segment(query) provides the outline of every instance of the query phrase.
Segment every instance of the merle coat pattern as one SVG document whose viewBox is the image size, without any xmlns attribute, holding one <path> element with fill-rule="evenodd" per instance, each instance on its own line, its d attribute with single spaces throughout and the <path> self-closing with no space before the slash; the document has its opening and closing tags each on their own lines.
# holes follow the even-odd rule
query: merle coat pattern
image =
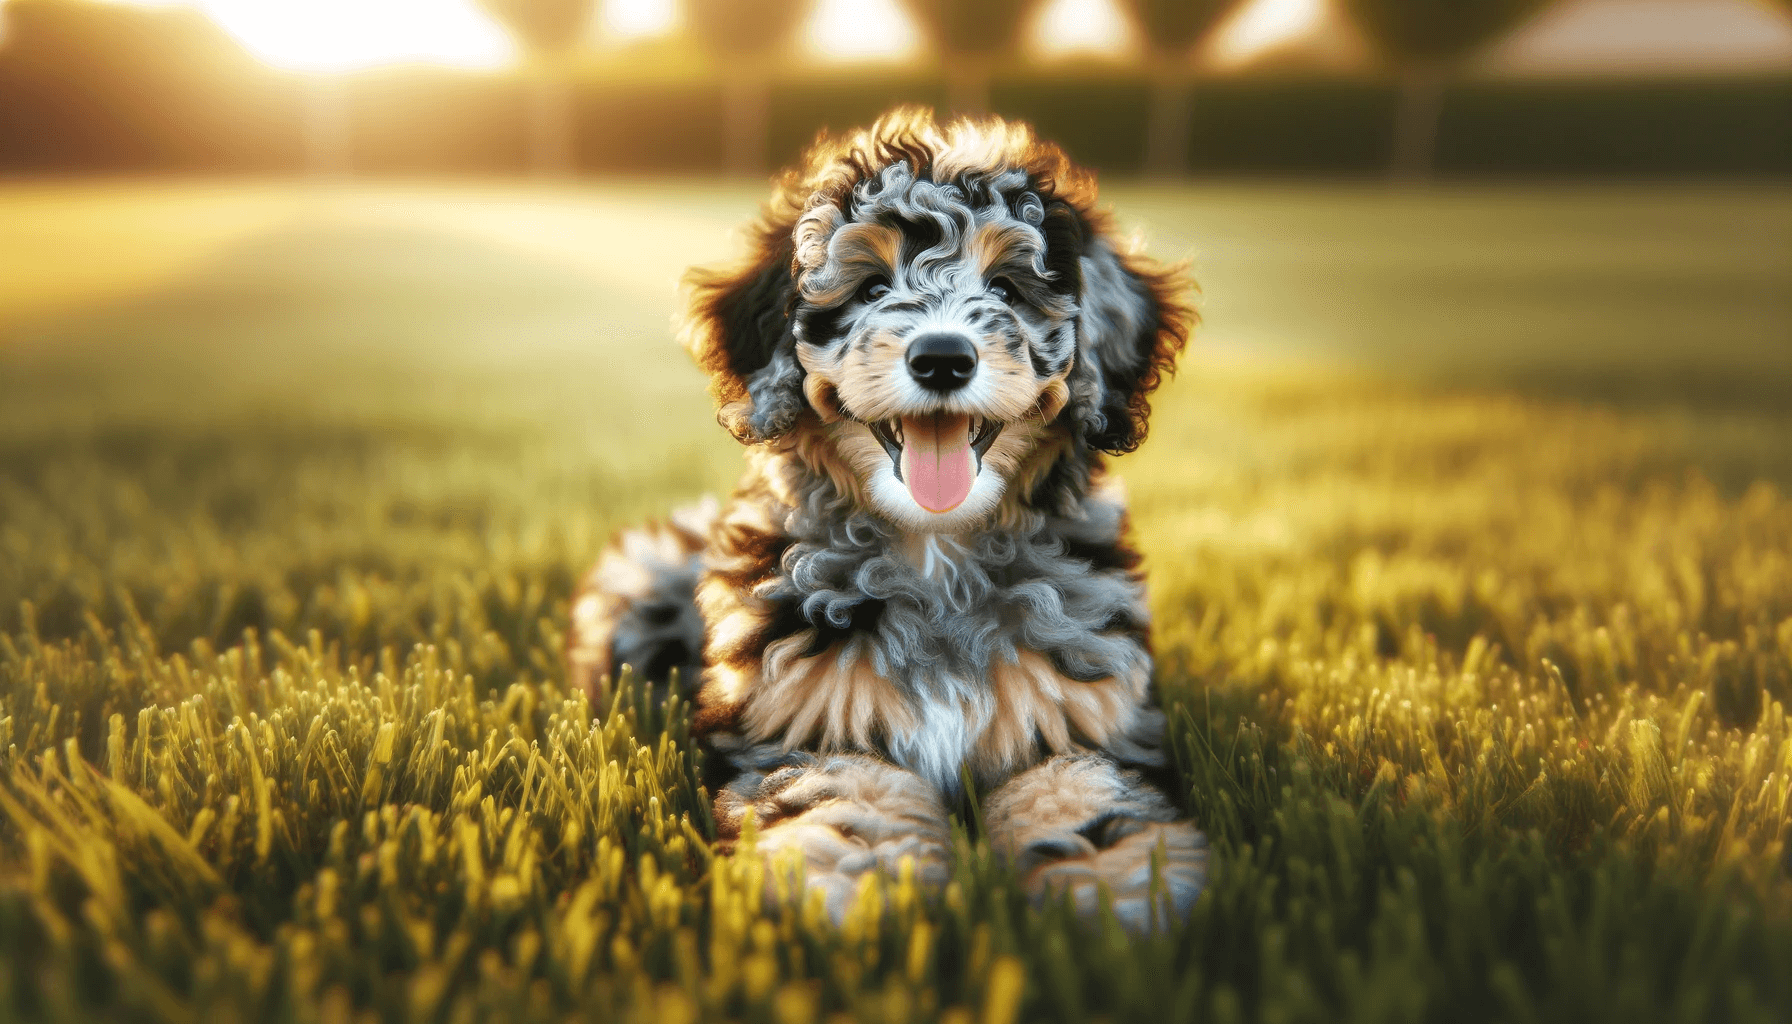
<svg viewBox="0 0 1792 1024">
<path fill-rule="evenodd" d="M 921 881 L 938 882 L 946 872 L 949 815 L 968 776 L 985 796 L 985 828 L 1040 897 L 1065 889 L 1087 911 L 1105 887 L 1122 922 L 1138 929 L 1185 913 L 1205 881 L 1206 840 L 1147 779 L 1161 773 L 1163 718 L 1152 697 L 1148 615 L 1137 554 L 1128 546 L 1125 504 L 1105 457 L 1134 450 L 1145 436 L 1149 396 L 1179 354 L 1193 320 L 1184 279 L 1122 246 L 1095 202 L 1094 180 L 1023 126 L 991 118 L 936 124 L 929 113 L 905 108 L 842 140 L 821 142 L 781 180 L 753 233 L 753 255 L 738 267 L 694 273 L 683 341 L 711 376 L 721 423 L 747 445 L 747 472 L 730 502 L 681 509 L 670 522 L 619 537 L 576 598 L 568 665 L 576 683 L 600 694 L 611 671 L 627 663 L 660 680 L 674 668 L 699 677 L 697 728 L 709 755 L 720 840 L 736 841 L 749 810 L 757 819 L 761 852 L 793 850 L 837 919 L 863 876 L 912 858 Z"/>
</svg>

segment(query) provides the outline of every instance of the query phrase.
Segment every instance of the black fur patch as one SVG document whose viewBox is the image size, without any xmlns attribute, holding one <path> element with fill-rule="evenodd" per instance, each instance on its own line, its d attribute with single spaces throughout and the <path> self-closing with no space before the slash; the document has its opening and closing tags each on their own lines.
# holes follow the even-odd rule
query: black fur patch
<svg viewBox="0 0 1792 1024">
<path fill-rule="evenodd" d="M 1052 291 L 1059 294 L 1079 294 L 1082 287 L 1081 264 L 1086 234 L 1081 219 L 1069 204 L 1059 201 L 1048 203 L 1040 229 L 1046 241 L 1045 266 L 1051 277 L 1049 284 Z"/>
<path fill-rule="evenodd" d="M 813 635 L 800 656 L 807 658 L 815 656 L 859 633 L 875 630 L 884 612 L 885 601 L 868 598 L 852 606 L 849 620 L 843 626 L 832 622 L 824 615 L 812 620 L 803 609 L 802 594 L 778 594 L 771 598 L 775 610 L 772 617 L 751 640 L 759 658 L 773 642 L 813 629 Z"/>
<path fill-rule="evenodd" d="M 1080 497 L 1087 492 L 1089 484 L 1089 467 L 1082 457 L 1058 457 L 1035 484 L 1027 499 L 1029 506 L 1060 514 L 1068 513 Z"/>
<path fill-rule="evenodd" d="M 901 258 L 905 264 L 913 261 L 917 256 L 939 244 L 944 237 L 942 229 L 938 222 L 932 219 L 916 220 L 905 218 L 889 218 L 903 235 L 903 243 L 901 249 Z"/>
<path fill-rule="evenodd" d="M 715 304 L 714 313 L 724 338 L 729 371 L 743 380 L 769 363 L 777 346 L 788 330 L 789 313 L 795 293 L 791 271 L 795 243 L 786 235 L 755 270 L 722 295 Z"/>
<path fill-rule="evenodd" d="M 1087 544 L 1066 536 L 1063 541 L 1066 556 L 1089 563 L 1091 571 L 1119 570 L 1129 572 L 1135 571 L 1142 562 L 1142 556 L 1123 542 L 1116 544 Z"/>
<path fill-rule="evenodd" d="M 845 315 L 844 305 L 826 307 L 806 307 L 801 314 L 805 339 L 808 344 L 819 346 L 829 345 L 840 340 L 842 336 L 840 325 Z"/>
</svg>

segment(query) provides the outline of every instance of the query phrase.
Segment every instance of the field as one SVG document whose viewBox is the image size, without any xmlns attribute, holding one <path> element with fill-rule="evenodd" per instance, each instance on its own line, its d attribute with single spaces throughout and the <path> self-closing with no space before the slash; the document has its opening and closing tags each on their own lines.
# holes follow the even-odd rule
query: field
<svg viewBox="0 0 1792 1024">
<path fill-rule="evenodd" d="M 1111 197 L 1165 257 L 1193 256 L 1205 289 L 1206 329 L 1158 403 L 1151 443 L 1122 462 L 1150 575 L 1160 676 L 1185 803 L 1213 838 L 1217 875 L 1188 924 L 1141 942 L 1056 906 L 1030 907 L 969 826 L 946 892 L 890 881 L 837 931 L 800 905 L 762 914 L 749 898 L 760 863 L 712 854 L 682 704 L 595 706 L 563 690 L 558 654 L 570 587 L 610 532 L 705 491 L 726 493 L 740 460 L 667 328 L 681 268 L 725 255 L 754 190 L 697 181 L 560 187 L 13 184 L 0 189 L 0 1021 L 743 1021 L 1786 1021 L 1792 1008 L 1792 291 L 1792 193 L 1782 188 L 1115 188 Z"/>
</svg>

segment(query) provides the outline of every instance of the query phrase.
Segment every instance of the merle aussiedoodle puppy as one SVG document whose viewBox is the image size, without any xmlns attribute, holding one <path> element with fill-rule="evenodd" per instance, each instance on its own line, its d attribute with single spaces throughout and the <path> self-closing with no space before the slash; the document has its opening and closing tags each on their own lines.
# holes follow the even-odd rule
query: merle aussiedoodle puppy
<svg viewBox="0 0 1792 1024">
<path fill-rule="evenodd" d="M 746 445 L 746 474 L 730 501 L 683 508 L 668 523 L 621 535 L 575 600 L 568 664 L 574 681 L 600 696 L 611 672 L 628 663 L 650 678 L 700 675 L 696 727 L 708 752 L 721 840 L 737 839 L 746 812 L 756 815 L 762 852 L 799 849 L 809 888 L 821 890 L 838 919 L 865 871 L 893 871 L 909 856 L 921 881 L 943 879 L 948 855 L 948 807 L 958 807 L 967 774 L 983 794 L 983 822 L 994 847 L 1012 857 L 1037 897 L 1065 889 L 1087 910 L 1105 887 L 1121 920 L 1134 928 L 1185 914 L 1205 881 L 1206 839 L 1149 780 L 1162 769 L 1163 716 L 1153 701 L 1148 616 L 1138 554 L 1128 546 L 1125 504 L 1105 460 L 1143 441 L 1150 395 L 1182 349 L 1193 319 L 1184 278 L 1122 245 L 1096 203 L 1095 180 L 1025 126 L 988 117 L 936 124 L 930 112 L 906 108 L 849 137 L 819 142 L 781 181 L 753 231 L 753 254 L 736 268 L 694 273 L 683 341 L 712 377 L 721 423 Z"/>
</svg>

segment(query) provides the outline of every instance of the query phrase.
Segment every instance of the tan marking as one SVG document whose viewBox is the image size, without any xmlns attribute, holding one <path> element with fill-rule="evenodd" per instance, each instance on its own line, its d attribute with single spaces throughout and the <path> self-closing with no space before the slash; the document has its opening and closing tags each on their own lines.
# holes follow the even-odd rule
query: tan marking
<svg viewBox="0 0 1792 1024">
<path fill-rule="evenodd" d="M 880 332 L 853 346 L 817 346 L 804 343 L 797 347 L 798 360 L 810 377 L 819 377 L 837 392 L 838 402 L 860 420 L 873 421 L 895 417 L 910 411 L 911 400 L 903 382 L 906 377 L 907 339 L 890 332 Z M 1035 376 L 1029 362 L 1010 353 L 1000 339 L 990 339 L 979 345 L 981 400 L 976 415 L 1011 423 L 1037 417 L 1049 407 L 1054 417 L 1062 408 L 1063 376 L 1041 380 Z"/>
<path fill-rule="evenodd" d="M 719 662 L 730 660 L 739 647 L 751 637 L 765 622 L 765 616 L 757 611 L 738 606 L 718 620 L 710 623 L 710 636 L 706 646 L 710 659 Z M 720 602 L 711 601 L 712 605 Z"/>
<path fill-rule="evenodd" d="M 988 280 L 993 270 L 1004 262 L 1017 250 L 1027 253 L 1026 263 L 1030 266 L 1034 263 L 1034 257 L 1043 251 L 1043 239 L 1036 229 L 1021 223 L 1007 221 L 979 225 L 967 239 L 966 250 L 978 279 Z"/>
<path fill-rule="evenodd" d="M 576 690 L 582 690 L 600 704 L 607 696 L 606 681 L 613 673 L 611 644 L 617 622 L 626 611 L 626 605 L 608 595 L 586 592 L 577 597 L 572 607 L 566 654 L 569 684 Z"/>
<path fill-rule="evenodd" d="M 826 244 L 827 255 L 822 265 L 803 274 L 798 288 L 805 301 L 817 306 L 831 306 L 843 301 L 855 290 L 867 274 L 878 273 L 893 275 L 900 260 L 901 234 L 897 229 L 878 223 L 848 223 L 837 228 Z"/>
<path fill-rule="evenodd" d="M 1069 392 L 1065 379 L 1066 373 L 1050 379 L 1041 390 L 1038 403 L 1041 420 L 1048 423 L 1054 421 L 1068 402 Z"/>
<path fill-rule="evenodd" d="M 874 463 L 870 461 L 874 449 L 876 458 L 889 458 L 866 426 L 851 421 L 839 420 L 825 426 L 803 425 L 793 435 L 795 455 L 812 471 L 826 475 L 841 493 L 850 495 L 858 507 L 869 507 L 870 499 L 865 490 L 864 480 Z"/>
<path fill-rule="evenodd" d="M 880 738 L 891 730 L 913 730 L 917 725 L 911 709 L 896 687 L 874 670 L 869 661 L 848 645 L 837 645 L 809 658 L 800 655 L 813 640 L 813 629 L 776 641 L 768 649 L 757 686 L 749 697 L 744 716 L 747 732 L 753 740 L 780 740 L 787 750 L 813 745 L 824 751 L 877 748 Z"/>
<path fill-rule="evenodd" d="M 776 565 L 766 565 L 767 547 L 782 536 L 789 505 L 775 498 L 773 484 L 781 475 L 777 458 L 767 459 L 761 449 L 752 449 L 747 458 L 748 467 L 735 494 L 711 532 L 705 559 L 707 567 L 696 588 L 696 603 L 706 625 L 704 681 L 698 693 L 699 729 L 725 726 L 750 692 L 758 673 L 758 656 L 751 657 L 751 665 L 736 664 L 754 634 L 770 620 L 770 606 L 753 592 L 759 576 L 775 572 Z"/>
<path fill-rule="evenodd" d="M 715 665 L 705 670 L 706 679 L 702 692 L 703 704 L 713 703 L 726 706 L 738 705 L 745 701 L 757 676 L 756 672 L 747 671 L 731 665 Z"/>
<path fill-rule="evenodd" d="M 1043 655 L 1023 650 L 1016 662 L 994 665 L 988 678 L 994 697 L 995 717 L 977 740 L 969 759 L 979 779 L 997 781 L 1036 762 L 1041 754 L 1035 747 L 1035 737 L 1043 741 L 1047 753 L 1056 754 L 1106 746 L 1112 738 L 1126 736 L 1137 719 L 1147 680 L 1143 672 L 1086 683 L 1063 676 Z"/>
<path fill-rule="evenodd" d="M 899 264 L 902 234 L 896 227 L 876 223 L 856 223 L 843 226 L 832 235 L 829 244 L 830 254 L 834 261 L 846 266 L 863 266 L 892 271 Z"/>
<path fill-rule="evenodd" d="M 807 373 L 804 379 L 803 388 L 805 396 L 809 403 L 823 423 L 831 423 L 841 418 L 842 414 L 837 389 L 831 380 L 819 373 Z"/>
</svg>

